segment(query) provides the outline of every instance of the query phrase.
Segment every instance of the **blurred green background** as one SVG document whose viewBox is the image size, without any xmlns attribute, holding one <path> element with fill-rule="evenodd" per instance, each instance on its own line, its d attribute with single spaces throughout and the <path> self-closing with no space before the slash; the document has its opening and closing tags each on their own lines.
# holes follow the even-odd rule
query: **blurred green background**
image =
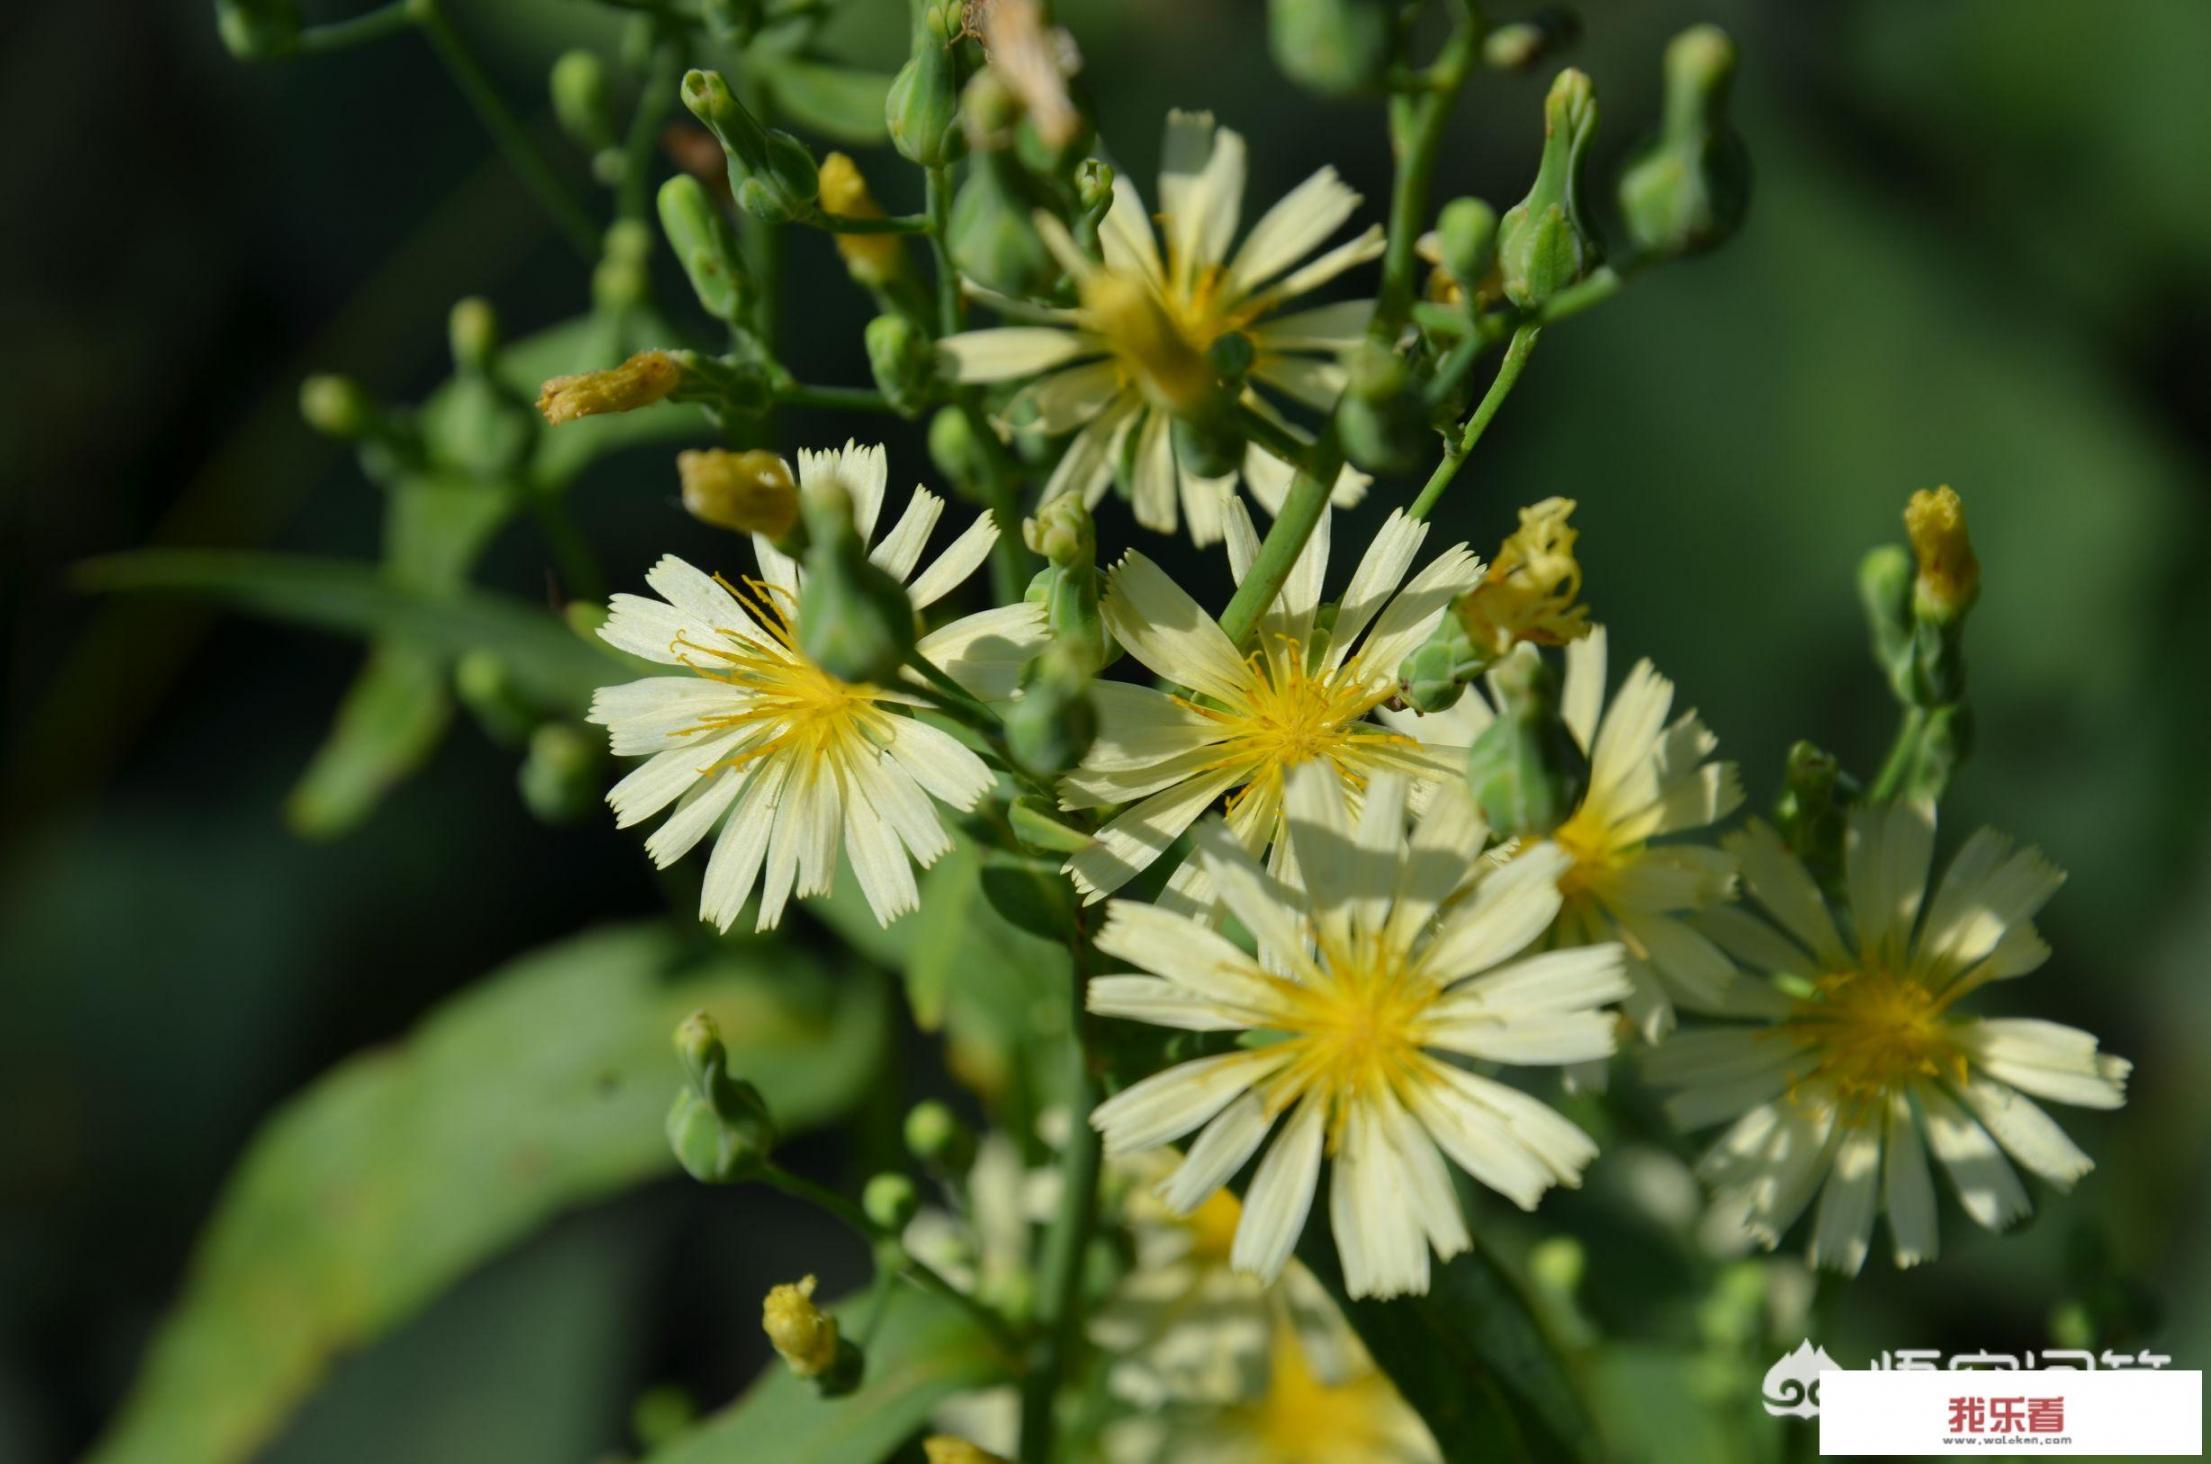
<svg viewBox="0 0 2211 1464">
<path fill-rule="evenodd" d="M 1663 41 L 1698 18 L 1726 24 L 1744 51 L 1738 114 L 1758 167 L 1750 227 L 1713 259 L 1646 275 L 1617 301 L 1554 332 L 1438 518 L 1486 550 L 1521 504 L 1555 492 L 1578 498 L 1589 595 L 1623 655 L 1650 654 L 1703 712 L 1763 804 L 1790 738 L 1808 734 L 1870 771 L 1892 714 L 1863 650 L 1850 575 L 1914 488 L 1947 481 L 1965 495 L 1986 578 L 1969 645 L 1981 743 L 1948 816 L 2038 841 L 2072 876 L 2044 921 L 2057 958 L 1990 1002 L 2084 1025 L 2138 1065 L 2123 1113 L 2061 1116 L 2100 1168 L 2014 1237 L 1984 1236 L 1948 1210 L 1941 1263 L 1900 1277 L 1880 1250 L 1819 1339 L 1847 1366 L 1884 1347 L 2045 1347 L 2051 1308 L 2096 1289 L 2184 1367 L 2211 1357 L 2211 1169 L 2211 857 L 2211 575 L 2211 97 L 2211 9 L 2197 0 L 1651 4 L 1588 4 L 1577 61 L 1598 83 L 1601 173 L 1652 116 Z M 337 1060 L 382 1042 L 513 953 L 600 922 L 664 908 L 636 839 L 600 821 L 548 831 L 513 796 L 514 758 L 462 723 L 427 770 L 343 841 L 302 842 L 281 809 L 361 654 L 352 644 L 168 604 L 87 601 L 67 581 L 75 559 L 155 542 L 373 554 L 379 504 L 349 458 L 298 424 L 293 398 L 308 370 L 344 370 L 404 402 L 444 376 L 444 312 L 461 295 L 488 295 L 517 335 L 580 310 L 588 288 L 417 40 L 261 69 L 225 56 L 204 4 L 89 0 L 0 18 L 0 331 L 13 360 L 0 400 L 0 562 L 7 756 L 0 820 L 0 1459 L 77 1454 L 120 1399 L 223 1179 L 264 1114 Z M 621 1446 L 638 1391 L 674 1379 L 717 1404 L 751 1373 L 759 1292 L 805 1268 L 849 1279 L 860 1257 L 823 1254 L 811 1220 L 771 1196 L 665 1185 L 557 1223 L 340 1371 L 277 1444 L 277 1460 L 589 1460 Z M 1267 64 L 1261 5 L 1220 0 L 1068 0 L 1113 155 L 1149 190 L 1165 108 L 1207 105 L 1252 141 L 1247 218 L 1324 161 L 1385 198 L 1387 153 L 1376 109 L 1313 101 Z M 602 463 L 575 502 L 621 585 L 670 548 L 710 560 L 716 543 L 682 515 L 662 453 Z M 1543 76 L 1478 78 L 1447 148 L 1437 192 L 1515 201 L 1533 170 Z M 581 0 L 453 0 L 450 10 L 533 111 L 552 55 L 608 31 Z M 860 301 L 815 236 L 791 251 L 802 379 L 864 382 Z M 844 56 L 889 71 L 903 46 L 899 0 L 857 0 L 832 34 Z M 543 546 L 519 525 L 494 546 L 483 579 L 535 599 L 547 583 Z M 1632 1330 L 1634 1285 L 1595 1255 L 1587 1306 Z M 786 447 L 878 425 L 791 419 Z M 893 464 L 918 477 L 919 434 L 891 422 Z M 908 174 L 882 167 L 885 203 L 910 207 Z M 810 1141 L 803 1162 L 833 1172 L 842 1151 Z"/>
</svg>

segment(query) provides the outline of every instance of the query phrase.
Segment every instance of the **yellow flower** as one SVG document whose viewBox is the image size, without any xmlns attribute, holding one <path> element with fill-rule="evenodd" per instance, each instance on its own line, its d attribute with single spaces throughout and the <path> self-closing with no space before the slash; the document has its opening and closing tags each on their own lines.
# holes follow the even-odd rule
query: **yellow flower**
<svg viewBox="0 0 2211 1464">
<path fill-rule="evenodd" d="M 907 263 L 902 237 L 893 233 L 839 233 L 834 234 L 835 245 L 853 279 L 872 288 L 883 288 L 903 275 Z M 825 212 L 847 218 L 873 220 L 885 218 L 885 212 L 873 197 L 857 164 L 843 152 L 830 152 L 819 165 L 819 203 Z"/>
<path fill-rule="evenodd" d="M 1935 621 L 1950 621 L 1971 607 L 1979 592 L 1979 565 L 1969 539 L 1961 498 L 1948 486 L 1918 491 L 1911 498 L 1903 515 L 1918 567 L 1914 600 L 1921 614 Z"/>
<path fill-rule="evenodd" d="M 1589 609 L 1578 601 L 1583 574 L 1573 551 L 1578 534 L 1568 521 L 1576 505 L 1572 499 L 1553 497 L 1519 511 L 1520 528 L 1506 540 L 1479 585 L 1453 606 L 1470 641 L 1496 659 L 1521 642 L 1557 646 L 1584 638 L 1590 633 Z"/>
<path fill-rule="evenodd" d="M 560 425 L 593 415 L 631 411 L 664 400 L 680 385 L 683 373 L 679 363 L 666 351 L 650 350 L 635 354 L 619 366 L 605 370 L 551 378 L 543 384 L 536 406 L 549 424 Z"/>
<path fill-rule="evenodd" d="M 774 1349 L 799 1377 L 814 1378 L 828 1370 L 835 1360 L 838 1348 L 838 1323 L 811 1300 L 818 1282 L 812 1274 L 793 1284 L 774 1286 L 764 1299 L 762 1325 Z"/>
</svg>

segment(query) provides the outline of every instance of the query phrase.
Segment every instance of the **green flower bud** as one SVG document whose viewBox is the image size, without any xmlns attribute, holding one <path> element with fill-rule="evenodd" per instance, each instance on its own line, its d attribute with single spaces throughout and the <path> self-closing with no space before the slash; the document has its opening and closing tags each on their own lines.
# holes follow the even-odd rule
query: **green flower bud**
<svg viewBox="0 0 2211 1464">
<path fill-rule="evenodd" d="M 549 74 L 549 91 L 554 116 L 567 137 L 580 148 L 593 152 L 616 145 L 617 132 L 602 58 L 592 51 L 578 49 L 566 52 L 557 58 Z"/>
<path fill-rule="evenodd" d="M 520 746 L 543 719 L 538 709 L 517 691 L 504 661 L 490 650 L 478 649 L 465 653 L 454 667 L 455 694 L 492 740 L 506 746 Z"/>
<path fill-rule="evenodd" d="M 381 414 L 374 401 L 360 384 L 351 378 L 333 374 L 310 375 L 302 382 L 299 401 L 302 418 L 318 433 L 343 441 L 359 441 L 374 429 Z"/>
<path fill-rule="evenodd" d="M 1079 495 L 1064 494 L 1039 506 L 1036 515 L 1023 524 L 1023 536 L 1026 546 L 1046 559 L 1058 570 L 1094 567 L 1096 544 L 1094 523 Z"/>
<path fill-rule="evenodd" d="M 1808 741 L 1800 740 L 1789 748 L 1784 775 L 1784 787 L 1775 805 L 1775 825 L 1790 848 L 1821 881 L 1829 881 L 1839 875 L 1848 809 L 1859 798 L 1859 785 L 1842 769 L 1838 759 Z"/>
<path fill-rule="evenodd" d="M 1861 562 L 1857 578 L 1860 600 L 1867 617 L 1869 636 L 1874 659 L 1889 679 L 1892 691 L 1900 701 L 1910 703 L 1916 700 L 1912 668 L 1913 622 L 1910 609 L 1915 571 L 1910 553 L 1899 545 L 1884 545 L 1869 552 Z"/>
<path fill-rule="evenodd" d="M 1110 209 L 1115 193 L 1115 173 L 1110 164 L 1095 158 L 1086 158 L 1078 165 L 1074 175 L 1078 212 L 1093 225 Z"/>
<path fill-rule="evenodd" d="M 749 285 L 738 240 L 723 211 L 699 179 L 680 172 L 669 178 L 658 192 L 658 213 L 662 229 L 701 306 L 713 317 L 732 323 L 743 314 Z"/>
<path fill-rule="evenodd" d="M 931 419 L 928 432 L 928 449 L 932 462 L 943 476 L 966 497 L 979 500 L 990 469 L 986 447 L 978 438 L 966 412 L 957 407 L 947 406 L 937 411 Z"/>
<path fill-rule="evenodd" d="M 1023 536 L 1027 546 L 1050 562 L 1032 581 L 1028 597 L 1046 607 L 1046 625 L 1055 645 L 1067 648 L 1085 675 L 1095 675 L 1119 654 L 1105 627 L 1100 607 L 1101 580 L 1095 565 L 1095 534 L 1091 518 L 1079 495 L 1067 494 L 1041 505 L 1036 516 L 1023 524 Z"/>
<path fill-rule="evenodd" d="M 943 1103 L 931 1100 L 916 1104 L 908 1113 L 903 1128 L 904 1143 L 917 1160 L 935 1170 L 956 1176 L 965 1173 L 974 1160 L 977 1145 L 973 1132 Z"/>
<path fill-rule="evenodd" d="M 871 561 L 853 523 L 850 499 L 840 486 L 830 483 L 807 491 L 800 505 L 810 541 L 805 557 L 806 576 L 799 597 L 799 639 L 801 652 L 830 675 L 850 683 L 880 684 L 891 682 L 914 648 L 917 630 L 915 609 L 905 586 Z"/>
<path fill-rule="evenodd" d="M 1245 442 L 1229 413 L 1216 410 L 1189 417 L 1176 417 L 1170 429 L 1176 458 L 1182 471 L 1206 478 L 1220 478 L 1237 471 L 1242 463 Z"/>
<path fill-rule="evenodd" d="M 1379 0 L 1269 0 L 1269 43 L 1274 61 L 1287 76 L 1313 90 L 1330 96 L 1372 91 L 1384 81 L 1394 48 L 1392 8 Z"/>
<path fill-rule="evenodd" d="M 1223 391 L 1233 396 L 1255 363 L 1256 349 L 1251 338 L 1240 331 L 1227 331 L 1215 338 L 1206 353 L 1207 362 L 1223 380 Z"/>
<path fill-rule="evenodd" d="M 1074 643 L 1054 641 L 1023 670 L 1022 693 L 1002 714 L 1008 750 L 1025 769 L 1046 777 L 1058 774 L 1077 764 L 1096 739 L 1099 725 L 1097 707 L 1089 692 L 1091 676 L 1086 649 Z"/>
<path fill-rule="evenodd" d="M 683 80 L 681 94 L 687 108 L 716 136 L 726 156 L 730 186 L 740 208 L 763 223 L 782 224 L 802 217 L 812 210 L 818 191 L 818 169 L 808 148 L 788 133 L 763 128 L 737 100 L 719 73 L 694 69 Z"/>
<path fill-rule="evenodd" d="M 1669 257 L 1707 251 L 1738 231 L 1749 205 L 1750 167 L 1747 147 L 1727 119 L 1728 100 L 1737 54 L 1728 36 L 1716 26 L 1699 25 L 1681 33 L 1668 46 L 1664 59 L 1665 97 L 1660 130 L 1636 148 L 1618 182 L 1618 198 L 1628 233 L 1639 249 L 1654 256 Z"/>
<path fill-rule="evenodd" d="M 921 9 L 914 31 L 911 56 L 897 72 L 886 97 L 886 119 L 892 144 L 908 160 L 929 168 L 957 160 L 964 150 L 956 57 L 952 49 L 964 26 L 961 6 L 954 0 L 928 0 Z"/>
<path fill-rule="evenodd" d="M 1008 147 L 1014 141 L 1014 130 L 1022 120 L 1023 108 L 1021 99 L 997 70 L 986 68 L 970 78 L 961 96 L 961 126 L 971 149 L 996 150 Z"/>
<path fill-rule="evenodd" d="M 1457 615 L 1447 614 L 1441 618 L 1428 639 L 1402 662 L 1398 672 L 1399 698 L 1412 709 L 1425 715 L 1446 710 L 1458 702 L 1469 681 L 1488 667 L 1490 657 L 1472 642 Z"/>
<path fill-rule="evenodd" d="M 1505 837 L 1541 837 L 1571 816 L 1587 785 L 1588 761 L 1560 716 L 1557 676 L 1531 646 L 1523 646 L 1497 664 L 1491 679 L 1503 702 L 1496 719 L 1476 740 L 1468 753 L 1468 779 L 1478 803 L 1494 831 Z"/>
<path fill-rule="evenodd" d="M 675 1031 L 674 1044 L 688 1084 L 672 1105 L 666 1124 L 670 1144 L 685 1170 L 702 1183 L 730 1183 L 755 1175 L 772 1153 L 775 1129 L 764 1101 L 750 1083 L 732 1077 L 727 1070 L 727 1055 L 714 1020 L 701 1010 L 686 1018 Z"/>
<path fill-rule="evenodd" d="M 1048 294 L 1062 271 L 1033 225 L 1033 214 L 1048 202 L 1016 160 L 1004 151 L 978 154 L 954 200 L 949 219 L 949 249 L 961 272 L 1005 293 L 1022 297 Z"/>
<path fill-rule="evenodd" d="M 1516 72 L 1528 70 L 1544 58 L 1572 43 L 1579 35 L 1579 20 L 1572 12 L 1556 5 L 1546 8 L 1531 19 L 1506 23 L 1493 27 L 1483 38 L 1483 61 L 1493 69 Z"/>
<path fill-rule="evenodd" d="M 872 1224 L 888 1234 L 895 1235 L 902 1233 L 918 1211 L 921 1202 L 915 1186 L 909 1177 L 900 1173 L 887 1172 L 874 1175 L 862 1190 L 862 1209 Z"/>
<path fill-rule="evenodd" d="M 1438 215 L 1437 238 L 1441 265 L 1470 295 L 1490 273 L 1496 254 L 1498 221 L 1494 210 L 1485 201 L 1474 197 L 1457 197 L 1445 205 Z"/>
<path fill-rule="evenodd" d="M 642 222 L 624 219 L 612 224 L 606 232 L 601 257 L 593 272 L 592 289 L 594 302 L 603 309 L 618 311 L 633 309 L 647 301 L 651 291 L 649 260 L 653 245 L 651 232 Z"/>
<path fill-rule="evenodd" d="M 301 14 L 295 0 L 216 0 L 216 16 L 220 39 L 233 56 L 241 60 L 270 60 L 290 55 L 296 50 L 301 29 Z"/>
<path fill-rule="evenodd" d="M 1971 708 L 1961 702 L 1931 708 L 1919 733 L 1910 765 L 1898 794 L 1907 801 L 1938 801 L 1971 753 L 1974 742 L 1974 723 Z"/>
<path fill-rule="evenodd" d="M 494 307 L 482 297 L 468 297 L 456 303 L 449 314 L 449 344 L 456 369 L 464 372 L 483 373 L 491 370 L 500 344 L 499 322 Z"/>
<path fill-rule="evenodd" d="M 903 416 L 916 417 L 936 392 L 936 350 L 933 340 L 909 318 L 901 314 L 884 314 L 871 319 L 865 330 L 865 346 L 872 376 L 891 406 Z"/>
<path fill-rule="evenodd" d="M 1586 74 L 1569 67 L 1555 79 L 1545 102 L 1545 143 L 1537 177 L 1528 195 L 1505 214 L 1498 229 L 1498 256 L 1505 292 L 1515 305 L 1531 310 L 1591 272 L 1601 256 L 1601 245 L 1582 214 L 1580 173 L 1599 117 L 1592 86 Z"/>
<path fill-rule="evenodd" d="M 1418 466 L 1432 441 L 1424 407 L 1407 362 L 1386 347 L 1371 341 L 1354 348 L 1347 361 L 1349 384 L 1336 412 L 1336 425 L 1346 456 L 1357 466 L 1373 474 L 1405 473 Z"/>
<path fill-rule="evenodd" d="M 547 721 L 532 731 L 518 777 L 518 787 L 525 806 L 541 821 L 554 825 L 577 823 L 599 811 L 606 747 L 604 737 L 572 722 Z"/>
</svg>

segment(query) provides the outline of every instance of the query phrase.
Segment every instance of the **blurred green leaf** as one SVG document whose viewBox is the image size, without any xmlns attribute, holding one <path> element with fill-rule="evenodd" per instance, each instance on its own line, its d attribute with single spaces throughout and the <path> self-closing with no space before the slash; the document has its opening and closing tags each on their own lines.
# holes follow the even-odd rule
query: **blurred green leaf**
<svg viewBox="0 0 2211 1464">
<path fill-rule="evenodd" d="M 286 818 L 293 830 L 308 837 L 334 837 L 352 828 L 434 751 L 450 721 L 451 704 L 445 688 L 446 672 L 442 659 L 410 643 L 393 641 L 377 644 L 339 706 L 332 729 L 287 799 Z"/>
<path fill-rule="evenodd" d="M 887 140 L 886 103 L 892 77 L 845 66 L 783 58 L 757 72 L 777 102 L 800 126 L 841 142 L 857 145 L 879 144 Z"/>
<path fill-rule="evenodd" d="M 374 567 L 350 561 L 239 551 L 148 550 L 85 561 L 77 569 L 78 584 L 96 592 L 193 593 L 254 614 L 356 634 L 397 636 L 450 656 L 481 648 L 499 656 L 519 692 L 551 709 L 580 716 L 595 689 L 634 673 L 637 663 L 578 635 L 553 616 L 506 597 L 470 589 L 435 595 L 401 585 Z"/>
<path fill-rule="evenodd" d="M 649 1464 L 737 1464 L 770 1455 L 780 1464 L 870 1464 L 888 1457 L 955 1394 L 1004 1382 L 1013 1374 L 1013 1360 L 1000 1353 L 972 1317 L 950 1299 L 902 1285 L 890 1293 L 879 1322 L 864 1340 L 865 1370 L 860 1388 L 846 1397 L 824 1400 L 813 1385 L 779 1365 L 772 1365 L 737 1402 L 650 1457 Z M 865 1322 L 870 1303 L 858 1297 L 833 1309 L 846 1329 Z"/>
<path fill-rule="evenodd" d="M 93 1457 L 104 1464 L 192 1464 L 243 1459 L 269 1439 L 340 1352 L 382 1336 L 482 1262 L 564 1209 L 629 1188 L 674 1169 L 659 1119 L 681 1076 L 668 1044 L 675 1023 L 696 1007 L 716 1015 L 736 1069 L 758 1085 L 787 1129 L 819 1123 L 845 1108 L 877 1071 L 886 1029 L 886 1006 L 873 986 L 833 988 L 813 965 L 781 945 L 700 949 L 663 925 L 597 930 L 521 958 L 429 1016 L 404 1044 L 351 1058 L 285 1107 L 262 1130 L 233 1176 L 204 1235 L 182 1301 L 156 1337 L 136 1389 Z"/>
<path fill-rule="evenodd" d="M 1376 1361 L 1430 1428 L 1445 1457 L 1537 1461 L 1594 1459 L 1600 1455 L 1594 1425 L 1567 1367 L 1517 1285 L 1480 1245 L 1433 1270 L 1427 1295 L 1355 1302 L 1346 1295 L 1332 1234 L 1317 1218 L 1305 1231 L 1297 1253 L 1332 1294 Z"/>
</svg>

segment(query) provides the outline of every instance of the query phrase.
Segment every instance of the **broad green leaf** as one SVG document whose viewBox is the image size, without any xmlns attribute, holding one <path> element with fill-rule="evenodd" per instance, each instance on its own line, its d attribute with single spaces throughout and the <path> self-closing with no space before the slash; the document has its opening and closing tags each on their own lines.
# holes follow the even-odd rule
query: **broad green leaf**
<svg viewBox="0 0 2211 1464">
<path fill-rule="evenodd" d="M 103 1464 L 208 1464 L 245 1459 L 272 1435 L 339 1354 L 383 1335 L 479 1264 L 565 1209 L 633 1187 L 674 1169 L 660 1121 L 681 1077 L 668 1045 L 675 1023 L 700 1006 L 716 1014 L 737 1070 L 758 1085 L 787 1129 L 819 1123 L 848 1106 L 876 1072 L 887 1026 L 886 1004 L 873 984 L 834 989 L 806 959 L 779 945 L 705 947 L 659 923 L 590 932 L 520 959 L 431 1014 L 403 1044 L 354 1057 L 318 1081 L 265 1125 L 233 1176 L 203 1237 L 180 1304 L 157 1335 L 136 1388 L 93 1458 Z"/>
<path fill-rule="evenodd" d="M 341 703 L 330 732 L 286 800 L 286 820 L 295 831 L 309 837 L 330 838 L 350 830 L 435 750 L 451 718 L 443 659 L 407 642 L 388 641 L 377 644 Z"/>
<path fill-rule="evenodd" d="M 239 551 L 148 550 L 91 560 L 79 565 L 78 582 L 93 591 L 187 593 L 269 617 L 355 634 L 400 637 L 451 657 L 478 648 L 498 654 L 522 694 L 550 708 L 580 716 L 595 688 L 635 676 L 637 663 L 578 635 L 553 616 L 512 599 L 472 588 L 435 596 L 400 586 L 373 567 L 350 561 Z"/>
<path fill-rule="evenodd" d="M 840 65 L 786 58 L 761 68 L 758 74 L 781 107 L 801 126 L 841 142 L 857 145 L 879 144 L 887 139 L 886 102 L 892 77 Z"/>
<path fill-rule="evenodd" d="M 1480 1245 L 1433 1269 L 1427 1295 L 1355 1302 L 1346 1295 L 1330 1229 L 1317 1215 L 1300 1242 L 1298 1255 L 1331 1292 L 1376 1361 L 1427 1424 L 1447 1458 L 1542 1461 L 1594 1459 L 1598 1454 L 1595 1430 L 1572 1376 L 1517 1285 Z"/>
<path fill-rule="evenodd" d="M 778 1464 L 870 1464 L 888 1457 L 954 1395 L 1008 1381 L 1014 1364 L 963 1309 L 946 1298 L 903 1284 L 891 1294 L 874 1329 L 864 1337 L 865 1371 L 860 1387 L 843 1399 L 822 1399 L 812 1384 L 773 1364 L 736 1403 L 649 1457 L 648 1464 L 744 1464 L 770 1457 Z M 870 1307 L 864 1296 L 835 1307 L 842 1328 L 864 1326 Z"/>
</svg>

